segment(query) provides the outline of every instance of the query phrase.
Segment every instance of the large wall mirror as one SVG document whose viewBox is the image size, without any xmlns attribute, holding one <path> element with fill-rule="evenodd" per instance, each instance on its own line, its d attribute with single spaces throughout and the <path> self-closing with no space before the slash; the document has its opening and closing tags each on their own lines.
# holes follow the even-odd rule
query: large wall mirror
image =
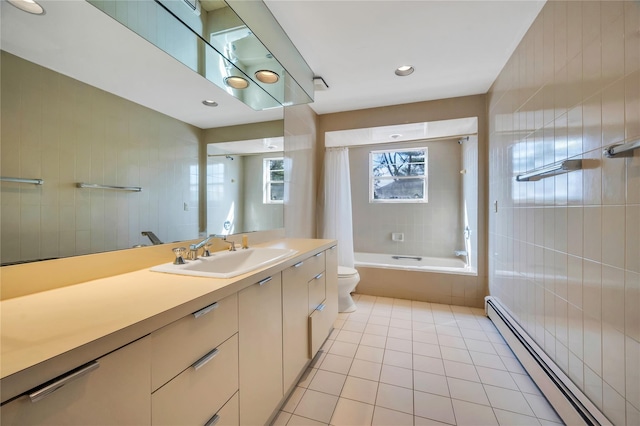
<svg viewBox="0 0 640 426">
<path fill-rule="evenodd" d="M 204 230 L 219 233 L 220 229 L 204 225 L 200 217 L 229 208 L 207 201 L 201 187 L 202 169 L 211 157 L 203 158 L 204 147 L 218 141 L 218 129 L 234 128 L 239 135 L 245 125 L 255 130 L 257 124 L 270 123 L 269 139 L 283 134 L 283 108 L 256 110 L 176 60 L 86 1 L 41 0 L 46 13 L 42 15 L 28 14 L 3 1 L 1 7 L 1 166 L 0 198 L 1 202 L 0 259 L 2 265 L 128 248 L 153 243 L 143 232 L 150 231 L 165 243 L 196 238 Z M 283 226 L 281 212 L 268 225 L 251 223 L 251 215 L 243 215 L 242 223 L 236 223 L 233 231 L 242 232 Z M 244 137 L 237 136 L 235 152 L 227 154 L 240 164 Z M 260 155 L 254 152 L 242 160 L 244 167 Z M 34 180 L 26 183 L 11 181 L 12 178 Z M 215 108 L 202 103 L 206 100 L 215 102 Z"/>
</svg>

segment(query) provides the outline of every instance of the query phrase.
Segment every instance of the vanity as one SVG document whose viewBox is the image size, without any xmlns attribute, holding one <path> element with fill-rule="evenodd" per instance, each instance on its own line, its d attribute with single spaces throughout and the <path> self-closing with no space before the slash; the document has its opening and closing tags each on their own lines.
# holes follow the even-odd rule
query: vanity
<svg viewBox="0 0 640 426">
<path fill-rule="evenodd" d="M 335 240 L 303 239 L 279 239 L 256 246 L 294 250 L 295 254 L 268 266 L 231 278 L 211 278 L 154 272 L 146 268 L 1 301 L 1 393 L 0 422 L 4 425 L 56 424 L 171 425 L 258 425 L 268 423 L 275 415 L 329 334 L 337 315 L 337 249 Z"/>
</svg>

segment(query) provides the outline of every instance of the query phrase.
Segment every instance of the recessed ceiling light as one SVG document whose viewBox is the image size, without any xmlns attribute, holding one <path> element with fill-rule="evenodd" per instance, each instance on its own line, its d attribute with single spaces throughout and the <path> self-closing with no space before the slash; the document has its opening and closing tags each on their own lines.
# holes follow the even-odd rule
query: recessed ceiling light
<svg viewBox="0 0 640 426">
<path fill-rule="evenodd" d="M 395 71 L 395 74 L 399 76 L 407 76 L 413 73 L 415 71 L 414 70 L 413 66 L 407 65 L 406 65 L 398 67 Z"/>
<path fill-rule="evenodd" d="M 245 78 L 237 76 L 232 76 L 224 78 L 224 81 L 227 86 L 237 89 L 244 89 L 248 87 L 249 86 L 249 82 Z"/>
<path fill-rule="evenodd" d="M 43 7 L 33 0 L 8 0 L 10 4 L 24 11 L 32 14 L 41 15 L 45 13 Z"/>
<path fill-rule="evenodd" d="M 260 81 L 263 83 L 269 84 L 273 84 L 279 81 L 279 75 L 276 73 L 272 71 L 268 70 L 260 70 L 255 73 L 255 77 Z"/>
<path fill-rule="evenodd" d="M 218 103 L 212 100 L 203 100 L 202 103 L 206 106 L 213 107 L 217 107 L 218 105 Z"/>
</svg>

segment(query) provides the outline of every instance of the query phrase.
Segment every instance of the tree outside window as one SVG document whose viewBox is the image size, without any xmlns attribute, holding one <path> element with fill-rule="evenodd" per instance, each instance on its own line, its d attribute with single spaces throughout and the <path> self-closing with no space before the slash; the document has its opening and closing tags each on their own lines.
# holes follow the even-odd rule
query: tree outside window
<svg viewBox="0 0 640 426">
<path fill-rule="evenodd" d="M 263 200 L 263 204 L 282 204 L 284 200 L 284 160 L 281 156 L 280 158 L 267 158 L 263 160 L 264 179 Z"/>
<path fill-rule="evenodd" d="M 427 191 L 427 147 L 418 148 L 377 151 L 370 152 L 370 203 L 424 203 L 428 202 Z"/>
</svg>

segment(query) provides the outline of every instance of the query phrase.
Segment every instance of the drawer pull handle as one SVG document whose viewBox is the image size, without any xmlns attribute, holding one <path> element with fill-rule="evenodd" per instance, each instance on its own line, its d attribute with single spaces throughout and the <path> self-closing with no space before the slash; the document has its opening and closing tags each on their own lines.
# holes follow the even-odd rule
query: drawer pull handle
<svg viewBox="0 0 640 426">
<path fill-rule="evenodd" d="M 321 252 L 320 252 L 316 254 L 315 253 L 314 257 L 319 257 L 323 255 L 325 253 Z"/>
<path fill-rule="evenodd" d="M 303 261 L 296 263 L 294 266 L 294 268 L 298 268 L 303 265 L 304 261 Z"/>
<path fill-rule="evenodd" d="M 92 362 L 72 372 L 50 384 L 34 392 L 29 394 L 29 398 L 34 403 L 43 399 L 50 395 L 62 387 L 84 375 L 85 375 L 99 367 L 99 363 L 96 361 L 92 361 Z"/>
<path fill-rule="evenodd" d="M 330 246 L 329 250 L 335 250 L 337 247 L 337 245 L 335 245 L 331 247 Z"/>
<path fill-rule="evenodd" d="M 259 285 L 261 286 L 272 280 L 272 277 L 268 277 L 258 282 Z"/>
<path fill-rule="evenodd" d="M 320 279 L 321 277 L 322 279 L 323 273 L 321 273 L 317 275 L 313 278 L 316 280 Z"/>
<path fill-rule="evenodd" d="M 215 357 L 219 352 L 218 348 L 216 348 L 201 358 L 192 365 L 192 366 L 196 371 L 205 365 Z"/>
<path fill-rule="evenodd" d="M 321 311 L 323 311 L 325 309 L 326 305 L 324 304 L 320 304 L 316 309 L 316 310 Z"/>
<path fill-rule="evenodd" d="M 218 414 L 216 414 L 208 421 L 207 422 L 204 426 L 213 426 L 219 421 L 220 417 Z"/>
<path fill-rule="evenodd" d="M 216 302 L 212 304 L 195 312 L 192 314 L 196 319 L 210 312 L 218 307 L 218 302 Z"/>
</svg>

